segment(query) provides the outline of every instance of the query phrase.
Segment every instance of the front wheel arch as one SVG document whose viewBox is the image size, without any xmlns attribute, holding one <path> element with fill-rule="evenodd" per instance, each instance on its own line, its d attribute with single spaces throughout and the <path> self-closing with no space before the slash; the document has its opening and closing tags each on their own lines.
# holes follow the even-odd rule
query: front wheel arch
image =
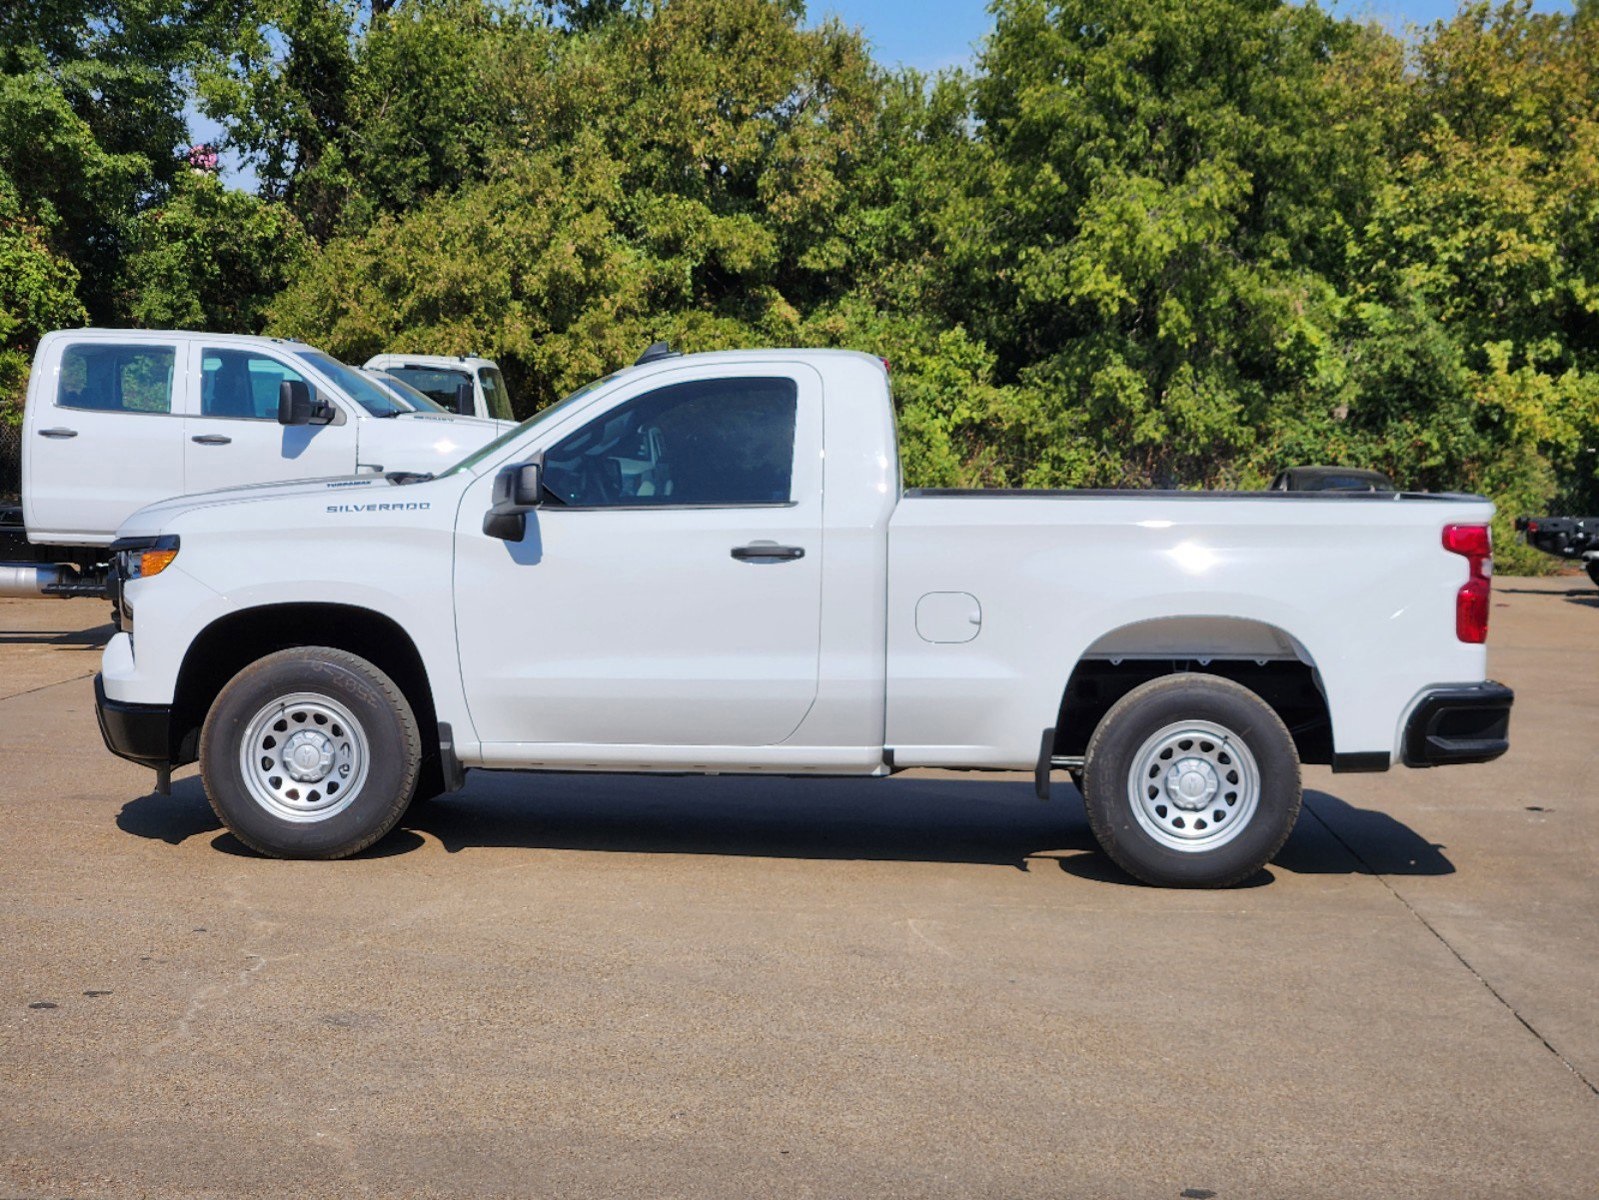
<svg viewBox="0 0 1599 1200">
<path fill-rule="evenodd" d="M 387 675 L 403 692 L 415 715 L 423 742 L 423 787 L 439 769 L 439 734 L 431 684 L 423 659 L 409 633 L 397 621 L 375 610 L 352 605 L 320 603 L 298 603 L 254 607 L 227 614 L 207 625 L 191 642 L 179 670 L 172 709 L 169 755 L 173 767 L 197 761 L 201 728 L 214 701 L 231 679 L 252 663 L 274 652 L 314 644 L 356 655 Z"/>
</svg>

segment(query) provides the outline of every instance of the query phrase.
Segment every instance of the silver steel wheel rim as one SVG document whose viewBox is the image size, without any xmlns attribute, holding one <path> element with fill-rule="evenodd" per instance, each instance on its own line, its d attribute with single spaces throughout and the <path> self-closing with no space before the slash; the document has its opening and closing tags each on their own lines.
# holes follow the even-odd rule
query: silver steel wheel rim
<svg viewBox="0 0 1599 1200">
<path fill-rule="evenodd" d="M 371 758 L 365 731 L 347 707 L 330 697 L 305 691 L 276 699 L 258 711 L 247 724 L 240 748 L 240 764 L 243 780 L 252 799 L 275 818 L 302 823 L 324 821 L 345 810 L 359 796 Z"/>
<path fill-rule="evenodd" d="M 1235 733 L 1211 721 L 1190 720 L 1167 725 L 1147 738 L 1134 756 L 1128 779 L 1128 797 L 1138 825 L 1162 846 L 1182 852 L 1195 853 L 1213 850 L 1234 840 L 1248 827 L 1259 805 L 1260 774 L 1251 750 Z"/>
</svg>

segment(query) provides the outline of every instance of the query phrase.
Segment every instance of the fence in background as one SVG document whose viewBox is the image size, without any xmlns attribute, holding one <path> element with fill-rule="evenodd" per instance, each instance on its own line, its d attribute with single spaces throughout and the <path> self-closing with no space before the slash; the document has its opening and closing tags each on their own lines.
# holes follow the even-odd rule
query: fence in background
<svg viewBox="0 0 1599 1200">
<path fill-rule="evenodd" d="M 19 502 L 20 489 L 22 427 L 0 422 L 0 504 Z"/>
</svg>

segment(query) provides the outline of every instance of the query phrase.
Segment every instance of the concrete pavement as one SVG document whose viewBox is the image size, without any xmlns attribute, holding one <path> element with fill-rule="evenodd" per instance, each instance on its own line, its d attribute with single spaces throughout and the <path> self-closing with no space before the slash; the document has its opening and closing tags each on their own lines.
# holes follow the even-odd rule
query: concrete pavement
<svg viewBox="0 0 1599 1200">
<path fill-rule="evenodd" d="M 1497 581 L 1492 672 L 1518 690 L 1512 753 L 1487 767 L 1340 777 L 1309 768 L 1307 811 L 1278 861 L 1253 886 L 1218 894 L 1137 887 L 1097 854 L 1069 784 L 1044 806 L 1023 778 L 939 774 L 861 782 L 472 774 L 465 792 L 419 810 L 369 855 L 338 864 L 264 862 L 221 832 L 190 769 L 167 798 L 151 794 L 152 775 L 105 754 L 94 728 L 90 682 L 106 606 L 88 601 L 0 604 L 0 1196 L 542 1195 L 669 1196 L 1590 1197 L 1599 1192 L 1599 845 L 1599 799 L 1592 754 L 1599 704 L 1599 594 L 1583 580 Z"/>
</svg>

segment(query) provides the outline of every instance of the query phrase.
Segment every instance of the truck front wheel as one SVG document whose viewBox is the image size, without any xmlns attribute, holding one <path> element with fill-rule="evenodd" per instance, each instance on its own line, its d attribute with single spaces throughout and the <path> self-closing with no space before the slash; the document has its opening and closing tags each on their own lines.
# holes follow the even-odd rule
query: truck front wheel
<svg viewBox="0 0 1599 1200">
<path fill-rule="evenodd" d="M 1275 855 L 1293 829 L 1301 804 L 1300 768 L 1293 740 L 1277 714 L 1250 690 L 1228 680 L 1204 674 L 1186 673 L 1162 677 L 1135 688 L 1114 705 L 1093 733 L 1086 754 L 1083 789 L 1090 826 L 1102 848 L 1122 868 L 1143 881 L 1161 886 L 1227 887 L 1248 879 Z"/>
<path fill-rule="evenodd" d="M 199 755 L 203 782 L 212 807 L 231 833 L 255 851 L 275 857 L 333 859 L 356 853 L 385 835 L 403 814 L 415 789 L 421 760 L 421 741 L 412 709 L 401 690 L 380 669 L 354 655 L 324 646 L 284 650 L 264 657 L 238 673 L 218 695 L 203 725 Z"/>
</svg>

